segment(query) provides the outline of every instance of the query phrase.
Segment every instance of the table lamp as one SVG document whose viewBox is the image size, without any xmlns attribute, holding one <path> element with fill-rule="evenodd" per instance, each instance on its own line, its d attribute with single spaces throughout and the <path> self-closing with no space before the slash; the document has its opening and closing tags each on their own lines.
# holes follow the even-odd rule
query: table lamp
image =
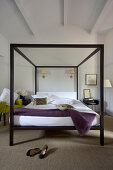
<svg viewBox="0 0 113 170">
<path fill-rule="evenodd" d="M 109 79 L 105 79 L 104 82 L 104 88 L 110 88 L 112 87 L 111 83 Z M 106 101 L 106 89 L 105 90 L 105 103 Z M 106 105 L 105 107 L 105 113 L 106 111 Z"/>
</svg>

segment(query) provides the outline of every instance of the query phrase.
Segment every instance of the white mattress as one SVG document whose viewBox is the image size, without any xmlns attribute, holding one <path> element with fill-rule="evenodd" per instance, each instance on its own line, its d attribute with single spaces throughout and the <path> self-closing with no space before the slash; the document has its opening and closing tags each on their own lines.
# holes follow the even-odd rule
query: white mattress
<svg viewBox="0 0 113 170">
<path fill-rule="evenodd" d="M 14 118 L 14 125 L 21 126 L 74 126 L 73 122 L 72 121 L 71 117 L 45 117 L 37 116 L 39 117 L 35 116 L 21 116 L 15 115 Z M 95 118 L 92 123 L 92 126 L 100 124 L 100 118 L 99 114 L 98 114 L 83 104 L 82 102 L 78 101 L 77 102 L 77 103 L 72 106 L 74 106 L 76 110 L 83 112 L 91 113 L 95 113 L 96 114 Z M 56 109 L 56 106 L 52 104 L 44 105 L 33 105 L 32 102 L 30 104 L 25 107 L 25 108 L 42 109 Z"/>
</svg>

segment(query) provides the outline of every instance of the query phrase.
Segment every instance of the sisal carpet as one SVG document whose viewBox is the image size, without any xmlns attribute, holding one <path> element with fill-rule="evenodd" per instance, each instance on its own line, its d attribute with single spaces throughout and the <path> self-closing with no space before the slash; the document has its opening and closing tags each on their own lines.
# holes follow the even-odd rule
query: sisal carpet
<svg viewBox="0 0 113 170">
<path fill-rule="evenodd" d="M 15 131 L 15 146 L 9 146 L 9 129 L 8 124 L 5 128 L 1 122 L 0 127 L 0 170 L 113 170 L 113 118 L 105 115 L 105 146 L 99 146 L 99 131 L 89 131 L 86 136 L 80 137 L 76 131 L 36 131 L 38 130 L 30 131 L 32 130 L 26 131 Z M 49 148 L 46 157 L 43 159 L 39 159 L 37 155 L 33 157 L 26 157 L 26 153 L 28 149 L 37 147 L 42 148 L 44 144 L 47 144 Z"/>
</svg>

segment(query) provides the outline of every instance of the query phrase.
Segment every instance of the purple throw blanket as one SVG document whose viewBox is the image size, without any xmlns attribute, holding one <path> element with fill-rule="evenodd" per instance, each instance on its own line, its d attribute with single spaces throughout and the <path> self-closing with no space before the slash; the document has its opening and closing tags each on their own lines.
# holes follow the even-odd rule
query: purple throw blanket
<svg viewBox="0 0 113 170">
<path fill-rule="evenodd" d="M 14 115 L 29 116 L 36 116 L 53 117 L 71 117 L 72 120 L 75 126 L 75 127 L 78 131 L 80 135 L 81 136 L 85 134 L 91 127 L 93 121 L 96 115 L 94 114 L 82 112 L 80 112 L 76 110 L 67 110 L 63 111 L 56 109 L 37 109 L 21 108 L 17 108 L 16 110 L 15 108 Z"/>
</svg>

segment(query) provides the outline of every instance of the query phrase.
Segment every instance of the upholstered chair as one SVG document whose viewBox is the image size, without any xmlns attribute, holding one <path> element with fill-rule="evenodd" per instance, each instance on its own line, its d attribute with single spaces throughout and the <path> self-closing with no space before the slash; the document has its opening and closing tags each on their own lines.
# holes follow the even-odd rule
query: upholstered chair
<svg viewBox="0 0 113 170">
<path fill-rule="evenodd" d="M 1 117 L 3 114 L 4 125 L 5 127 L 6 123 L 6 114 L 10 112 L 10 106 L 7 105 L 6 102 L 2 101 L 1 103 L 0 101 L 0 120 L 1 122 Z M 16 99 L 14 107 L 14 109 L 21 107 L 22 107 L 22 99 Z"/>
</svg>

